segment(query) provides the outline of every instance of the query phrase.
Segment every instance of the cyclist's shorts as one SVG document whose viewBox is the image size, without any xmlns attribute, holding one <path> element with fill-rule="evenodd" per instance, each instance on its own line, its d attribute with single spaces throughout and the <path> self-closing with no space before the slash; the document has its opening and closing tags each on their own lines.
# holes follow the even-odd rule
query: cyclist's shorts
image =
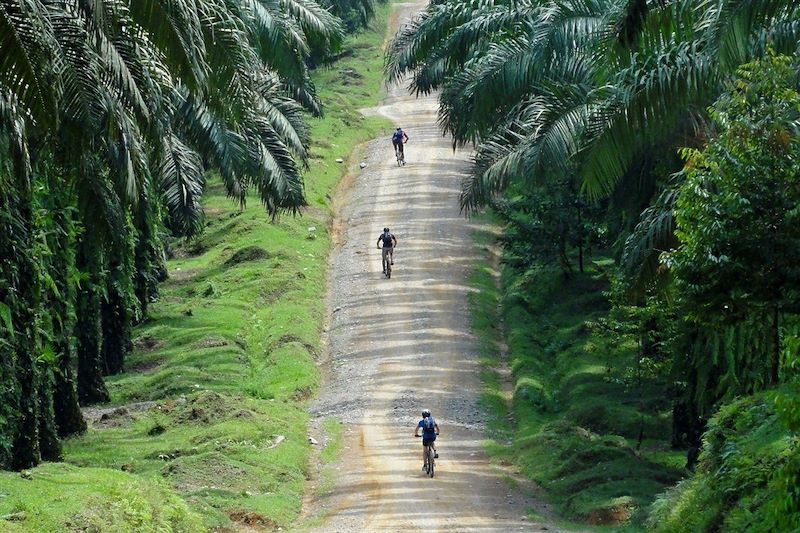
<svg viewBox="0 0 800 533">
<path fill-rule="evenodd" d="M 436 439 L 436 438 L 434 435 L 433 437 L 429 439 L 423 437 L 422 444 L 424 446 L 428 446 L 432 444 Z"/>
</svg>

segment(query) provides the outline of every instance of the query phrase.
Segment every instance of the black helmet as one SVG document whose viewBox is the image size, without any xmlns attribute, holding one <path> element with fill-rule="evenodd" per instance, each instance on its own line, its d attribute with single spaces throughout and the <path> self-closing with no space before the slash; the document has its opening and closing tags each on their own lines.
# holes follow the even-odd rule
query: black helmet
<svg viewBox="0 0 800 533">
<path fill-rule="evenodd" d="M 430 409 L 423 409 L 422 411 L 422 415 L 423 417 L 427 417 L 431 416 L 431 412 Z"/>
<path fill-rule="evenodd" d="M 390 231 L 391 230 L 387 227 L 386 227 L 382 230 L 386 233 L 389 233 Z"/>
</svg>

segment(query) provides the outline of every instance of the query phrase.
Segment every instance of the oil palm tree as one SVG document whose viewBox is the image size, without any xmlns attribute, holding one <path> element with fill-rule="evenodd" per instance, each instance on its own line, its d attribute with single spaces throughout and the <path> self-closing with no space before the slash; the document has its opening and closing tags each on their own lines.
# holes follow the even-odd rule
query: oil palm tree
<svg viewBox="0 0 800 533">
<path fill-rule="evenodd" d="M 248 190 L 254 189 L 270 214 L 299 209 L 304 203 L 300 166 L 304 165 L 308 138 L 300 110 L 321 111 L 305 62 L 314 46 L 337 46 L 342 34 L 338 21 L 311 0 L 176 0 L 64 0 L 0 0 L 0 160 L 4 161 L 0 174 L 4 184 L 2 229 L 14 238 L 3 240 L 4 257 L 15 257 L 0 282 L 4 304 L 2 310 L 4 340 L 16 332 L 15 341 L 3 344 L 4 390 L 12 391 L 13 418 L 0 441 L 14 443 L 1 459 L 21 468 L 37 462 L 49 436 L 49 392 L 36 354 L 43 349 L 36 332 L 41 296 L 41 268 L 47 267 L 36 254 L 31 178 L 47 159 L 57 171 L 60 187 L 71 192 L 83 230 L 79 241 L 72 241 L 82 273 L 74 304 L 78 306 L 78 393 L 86 403 L 104 400 L 101 301 L 108 267 L 130 264 L 130 221 L 144 225 L 136 234 L 153 236 L 139 210 L 136 202 L 165 202 L 174 228 L 184 236 L 199 230 L 205 171 L 218 168 L 232 197 L 243 203 Z M 119 301 L 106 303 L 119 311 Z M 154 264 L 144 259 L 138 265 Z"/>
<path fill-rule="evenodd" d="M 777 47 L 796 47 L 799 15 L 793 1 L 747 1 L 645 2 L 641 0 L 577 0 L 505 2 L 460 0 L 433 5 L 396 35 L 387 53 L 387 73 L 391 80 L 410 73 L 412 89 L 420 93 L 440 88 L 440 117 L 443 128 L 457 143 L 478 142 L 476 163 L 472 176 L 466 181 L 462 202 L 467 210 L 479 206 L 514 180 L 545 179 L 548 172 L 565 171 L 577 162 L 583 175 L 583 191 L 594 198 L 610 194 L 630 170 L 636 155 L 680 133 L 693 134 L 703 125 L 704 109 L 721 89 L 721 82 L 742 62 L 764 51 L 768 42 Z"/>
</svg>

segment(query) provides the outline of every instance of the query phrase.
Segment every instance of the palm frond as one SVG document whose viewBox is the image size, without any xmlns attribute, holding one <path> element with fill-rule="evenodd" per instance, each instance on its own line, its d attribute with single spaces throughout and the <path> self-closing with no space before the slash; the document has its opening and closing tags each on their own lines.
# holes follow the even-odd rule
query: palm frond
<svg viewBox="0 0 800 533">
<path fill-rule="evenodd" d="M 297 212 L 305 203 L 302 178 L 289 150 L 281 141 L 280 137 L 263 116 L 251 115 L 247 121 L 247 130 L 245 134 L 248 141 L 251 160 L 254 165 L 250 172 L 249 178 L 258 192 L 262 203 L 269 213 L 274 216 L 282 211 Z"/>
<path fill-rule="evenodd" d="M 59 56 L 59 47 L 47 8 L 41 0 L 0 0 L 0 78 L 7 89 L 14 93 L 16 99 L 27 108 L 40 124 L 53 124 L 58 120 L 57 103 L 60 96 L 60 86 L 53 59 Z"/>
<path fill-rule="evenodd" d="M 175 73 L 186 84 L 194 89 L 201 88 L 209 69 L 205 59 L 207 52 L 203 36 L 203 27 L 200 16 L 204 2 L 199 0 L 136 0 L 128 3 L 130 17 L 140 31 L 146 32 L 147 35 L 166 56 Z"/>
<path fill-rule="evenodd" d="M 219 171 L 225 185 L 228 196 L 243 205 L 245 204 L 246 183 L 242 180 L 247 171 L 247 160 L 249 156 L 246 141 L 242 134 L 232 129 L 202 103 L 186 95 L 177 115 L 174 127 L 182 132 L 182 137 L 206 157 L 211 165 Z"/>
<path fill-rule="evenodd" d="M 15 95 L 10 89 L 5 87 L 0 82 L 0 139 L 5 138 L 6 143 L 0 142 L 0 150 L 7 148 L 9 157 L 0 152 L 0 157 L 12 162 L 12 166 L 8 170 L 26 180 L 30 177 L 31 169 L 31 164 L 26 132 L 26 124 L 24 118 L 24 111 L 19 104 Z"/>
<path fill-rule="evenodd" d="M 316 87 L 307 72 L 306 79 L 299 83 L 292 80 L 282 80 L 285 93 L 291 98 L 298 103 L 307 111 L 316 117 L 323 117 L 323 111 L 322 102 L 316 91 Z"/>
<path fill-rule="evenodd" d="M 77 204 L 84 226 L 90 229 L 91 238 L 101 242 L 113 242 L 124 234 L 126 221 L 125 214 L 121 201 L 102 166 L 99 157 L 85 150 L 79 159 L 75 168 L 77 177 L 76 188 Z"/>
<path fill-rule="evenodd" d="M 88 35 L 92 38 L 98 59 L 102 65 L 102 76 L 119 100 L 134 111 L 144 121 L 150 120 L 150 110 L 139 87 L 142 80 L 133 73 L 138 71 L 140 57 L 137 49 L 149 42 L 136 38 L 134 34 L 125 30 L 133 25 L 123 7 L 117 2 L 105 0 L 99 7 L 73 0 L 72 10 L 82 12 Z"/>
<path fill-rule="evenodd" d="M 190 236 L 198 232 L 202 226 L 202 209 L 200 201 L 205 181 L 204 173 L 201 160 L 198 154 L 185 145 L 174 133 L 170 132 L 163 140 L 160 152 L 160 161 L 158 166 L 159 176 L 159 182 L 169 211 L 171 226 L 181 235 Z"/>
<path fill-rule="evenodd" d="M 726 0 L 708 3 L 701 18 L 698 22 L 698 29 L 702 31 L 703 38 L 711 49 L 724 69 L 731 71 L 747 61 L 751 47 L 752 36 L 762 28 L 769 27 L 779 19 L 783 18 L 798 6 L 794 0 Z"/>
<path fill-rule="evenodd" d="M 286 79 L 296 81 L 304 78 L 306 71 L 305 60 L 311 51 L 303 31 L 302 26 L 283 8 L 281 0 L 249 0 L 242 5 L 248 8 L 243 12 L 248 30 L 257 47 L 261 61 Z"/>
<path fill-rule="evenodd" d="M 106 98 L 106 108 L 105 119 L 102 124 L 105 135 L 104 139 L 108 156 L 109 167 L 117 187 L 118 195 L 127 202 L 135 202 L 140 195 L 140 191 L 146 189 L 149 175 L 149 166 L 142 134 L 135 119 L 124 109 L 120 102 Z"/>
<path fill-rule="evenodd" d="M 645 146 L 652 145 L 671 133 L 683 116 L 675 110 L 703 109 L 721 88 L 721 78 L 713 60 L 704 54 L 698 42 L 679 43 L 655 56 L 636 58 L 631 65 L 618 73 L 613 83 L 599 89 L 598 98 L 606 101 L 590 119 L 583 174 L 584 180 L 583 189 L 592 198 L 608 195 L 624 174 L 637 152 Z"/>
<path fill-rule="evenodd" d="M 338 49 L 344 38 L 344 30 L 341 20 L 316 2 L 312 0 L 281 0 L 280 4 L 282 9 L 290 14 L 300 26 L 307 42 L 313 47 L 318 46 L 331 50 Z"/>
<path fill-rule="evenodd" d="M 389 82 L 397 82 L 407 73 L 413 71 L 419 66 L 425 63 L 427 56 L 439 48 L 444 41 L 456 28 L 477 16 L 486 8 L 496 4 L 491 0 L 462 0 L 437 4 L 431 3 L 426 10 L 413 20 L 401 27 L 387 49 L 385 64 L 385 73 Z"/>
<path fill-rule="evenodd" d="M 468 211 L 484 205 L 496 194 L 518 179 L 537 180 L 548 176 L 558 176 L 572 170 L 590 119 L 602 101 L 591 85 L 592 69 L 586 59 L 576 56 L 560 64 L 564 77 L 557 77 L 552 80 L 543 80 L 536 93 L 510 110 L 511 121 L 498 121 L 502 126 L 494 129 L 478 147 L 473 171 L 465 180 L 461 198 L 461 208 Z"/>
<path fill-rule="evenodd" d="M 310 140 L 310 131 L 303 115 L 303 107 L 293 99 L 286 96 L 279 78 L 263 71 L 255 80 L 257 99 L 256 108 L 266 119 L 285 145 L 290 149 L 295 156 L 305 163 L 308 157 L 307 146 Z"/>
<path fill-rule="evenodd" d="M 653 205 L 643 211 L 639 222 L 632 233 L 626 239 L 621 257 L 621 264 L 631 291 L 636 294 L 643 294 L 648 286 L 660 275 L 665 272 L 660 260 L 661 255 L 674 249 L 679 244 L 674 234 L 675 224 L 673 214 L 673 207 L 676 203 L 679 192 L 677 188 L 669 188 L 662 193 Z"/>
</svg>

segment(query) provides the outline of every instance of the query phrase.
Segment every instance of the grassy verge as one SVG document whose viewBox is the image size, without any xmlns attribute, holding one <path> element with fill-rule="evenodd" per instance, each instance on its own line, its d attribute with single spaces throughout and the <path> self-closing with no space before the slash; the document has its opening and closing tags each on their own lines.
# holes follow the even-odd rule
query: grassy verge
<svg viewBox="0 0 800 533">
<path fill-rule="evenodd" d="M 388 125 L 379 117 L 363 118 L 356 110 L 379 101 L 383 54 L 381 49 L 390 7 L 381 6 L 372 29 L 349 40 L 339 63 L 314 75 L 327 110 L 324 120 L 312 120 L 312 163 L 305 180 L 309 207 L 302 218 L 286 217 L 272 223 L 254 199 L 245 211 L 231 204 L 218 180 L 211 177 L 205 198 L 207 225 L 204 235 L 191 243 L 176 243 L 175 258 L 169 261 L 170 279 L 162 285 L 160 300 L 152 306 L 151 319 L 135 331 L 135 349 L 127 361 L 127 372 L 107 380 L 115 410 L 104 410 L 86 435 L 65 442 L 65 465 L 44 465 L 23 475 L 0 472 L 0 529 L 47 531 L 69 529 L 109 531 L 147 531 L 277 527 L 290 525 L 298 516 L 308 467 L 306 400 L 314 394 L 319 380 L 315 363 L 323 324 L 331 193 L 346 169 L 336 158 L 346 159 L 357 144 L 381 133 Z"/>
<path fill-rule="evenodd" d="M 471 295 L 470 303 L 473 314 L 473 331 L 482 339 L 484 358 L 482 403 L 493 421 L 489 426 L 487 447 L 495 460 L 511 465 L 543 487 L 563 518 L 633 530 L 641 529 L 648 508 L 656 496 L 682 476 L 683 454 L 669 450 L 670 407 L 665 390 L 658 384 L 633 378 L 627 369 L 634 368 L 635 346 L 623 343 L 590 326 L 608 313 L 609 305 L 603 291 L 607 290 L 606 259 L 593 262 L 586 271 L 567 280 L 558 272 L 545 267 L 523 274 L 504 267 L 498 288 L 495 269 L 488 259 L 477 265 L 470 282 L 478 291 Z M 507 362 L 510 368 L 511 391 L 505 392 L 497 367 L 499 360 L 498 340 L 504 336 L 508 346 Z M 486 232 L 475 236 L 477 243 L 489 250 L 494 236 Z M 644 436 L 641 447 L 637 448 L 640 431 Z"/>
<path fill-rule="evenodd" d="M 314 498 L 321 499 L 330 494 L 337 486 L 337 477 L 340 473 L 336 466 L 336 462 L 340 455 L 344 444 L 344 435 L 345 425 L 333 418 L 325 418 L 322 424 L 322 430 L 324 431 L 325 443 L 317 458 L 317 470 L 318 476 L 313 480 L 314 484 L 311 488 Z M 302 531 L 322 526 L 330 514 L 335 509 L 328 509 L 323 506 L 306 515 L 301 521 L 295 524 L 295 531 Z"/>
<path fill-rule="evenodd" d="M 495 245 L 497 234 L 490 232 L 493 222 L 490 217 L 482 215 L 474 221 L 484 224 L 483 229 L 472 233 L 473 243 L 485 252 L 482 257 L 474 263 L 474 268 L 468 279 L 468 283 L 473 290 L 468 296 L 471 313 L 471 328 L 478 342 L 480 356 L 482 389 L 480 396 L 481 406 L 487 414 L 487 445 L 490 447 L 507 445 L 513 437 L 509 392 L 504 390 L 503 377 L 500 371 L 501 363 L 501 345 L 503 338 L 501 319 L 499 312 L 499 293 L 497 264 L 499 248 Z"/>
</svg>

